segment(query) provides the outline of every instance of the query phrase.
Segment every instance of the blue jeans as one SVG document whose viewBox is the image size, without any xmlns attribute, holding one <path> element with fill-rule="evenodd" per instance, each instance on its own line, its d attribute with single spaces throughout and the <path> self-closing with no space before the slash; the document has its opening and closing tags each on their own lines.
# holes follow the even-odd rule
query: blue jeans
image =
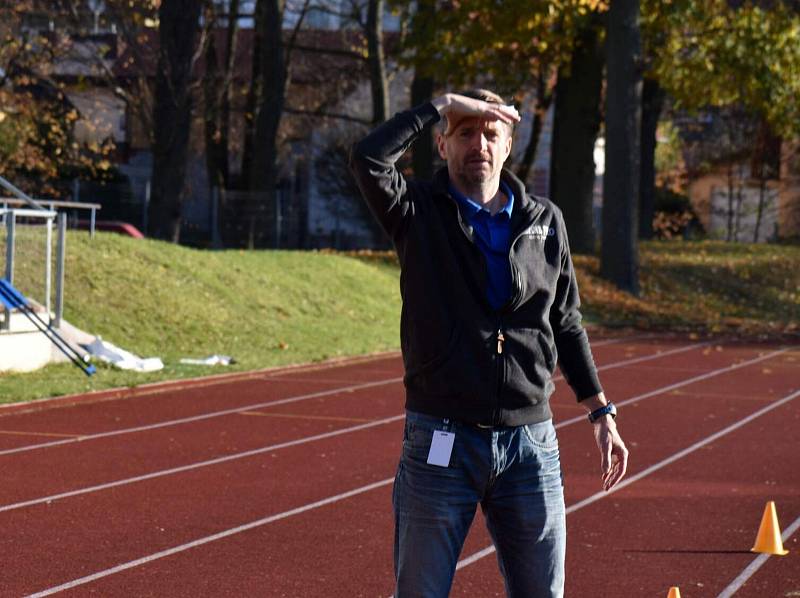
<svg viewBox="0 0 800 598">
<path fill-rule="evenodd" d="M 450 590 L 459 556 L 477 507 L 480 502 L 494 544 L 507 595 L 516 598 L 563 597 L 566 530 L 562 478 L 556 434 L 551 420 L 526 426 L 483 428 L 408 411 L 406 417 L 403 450 L 393 489 L 395 524 L 394 562 L 396 581 L 395 598 L 446 597 Z M 453 431 L 455 438 L 449 467 L 430 465 L 427 461 L 433 430 Z"/>
</svg>

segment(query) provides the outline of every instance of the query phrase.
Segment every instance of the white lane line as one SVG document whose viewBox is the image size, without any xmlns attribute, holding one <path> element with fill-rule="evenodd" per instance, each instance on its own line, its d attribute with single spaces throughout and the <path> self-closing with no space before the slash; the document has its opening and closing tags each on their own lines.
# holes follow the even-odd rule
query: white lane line
<svg viewBox="0 0 800 598">
<path fill-rule="evenodd" d="M 625 406 L 645 399 L 655 395 L 662 394 L 681 387 L 742 368 L 771 358 L 786 352 L 789 348 L 783 348 L 769 353 L 756 358 L 735 364 L 716 370 L 699 375 L 677 383 L 662 387 L 617 403 L 618 406 Z M 585 419 L 585 416 L 577 416 L 563 421 L 555 426 L 557 429 Z"/>
<path fill-rule="evenodd" d="M 58 500 L 148 480 L 201 468 L 231 461 L 331 437 L 397 421 L 403 418 L 405 414 L 401 414 L 384 419 L 298 439 L 275 445 L 264 447 L 209 460 L 189 464 L 164 470 L 157 471 L 142 475 L 29 500 L 0 506 L 0 512 L 9 511 L 45 503 L 51 503 Z M 622 405 L 660 394 L 675 387 L 689 384 L 697 380 L 695 378 L 637 396 L 620 403 Z M 559 428 L 584 420 L 584 417 L 578 417 L 561 423 L 555 427 Z M 731 366 L 707 373 L 705 377 L 731 371 Z M 738 364 L 734 369 L 761 361 L 771 355 Z"/>
<path fill-rule="evenodd" d="M 133 560 L 57 586 L 46 589 L 31 595 L 27 598 L 38 598 L 76 587 L 126 570 L 258 527 L 336 502 L 391 484 L 395 477 L 391 477 L 287 511 L 267 517 L 165 550 Z M 753 414 L 669 457 L 624 481 L 608 492 L 599 492 L 580 502 L 567 508 L 566 513 L 569 514 L 600 500 L 690 454 L 710 443 L 732 432 L 759 417 L 800 396 L 800 390 L 759 410 Z M 460 569 L 494 552 L 493 546 L 487 548 L 460 561 L 456 567 Z"/>
<path fill-rule="evenodd" d="M 711 341 L 700 343 L 695 343 L 672 349 L 665 351 L 660 351 L 654 354 L 637 357 L 597 367 L 598 372 L 634 364 L 691 350 L 698 349 L 711 344 Z M 555 381 L 563 379 L 562 374 L 552 379 Z"/>
<path fill-rule="evenodd" d="M 568 515 L 607 497 L 683 458 L 711 443 L 735 431 L 754 420 L 800 396 L 800 390 L 796 390 L 790 394 L 759 410 L 729 426 L 719 431 L 624 480 L 610 490 L 598 492 L 568 507 L 565 512 Z M 494 546 L 489 546 L 459 561 L 457 565 L 457 570 L 467 566 L 495 552 Z"/>
<path fill-rule="evenodd" d="M 222 457 L 150 473 L 75 490 L 1 506 L 0 512 L 8 511 L 80 495 L 165 476 L 239 459 L 310 442 L 393 422 L 405 417 L 401 414 L 385 419 L 349 427 L 334 431 L 320 434 L 266 447 L 251 450 Z M 648 357 L 651 359 L 680 351 L 685 351 L 695 347 L 695 344 Z M 630 362 L 626 361 L 615 364 L 610 364 L 597 369 L 610 369 Z"/>
<path fill-rule="evenodd" d="M 58 500 L 157 478 L 228 462 L 299 445 L 329 438 L 395 422 L 404 419 L 402 414 L 367 423 L 289 441 L 243 452 L 154 472 L 138 476 L 106 483 L 7 505 L 0 506 L 0 513 L 45 503 L 49 504 Z"/>
<path fill-rule="evenodd" d="M 72 588 L 172 555 L 255 528 L 349 498 L 376 489 L 389 485 L 394 481 L 394 477 L 386 479 L 305 505 L 294 509 L 270 516 L 187 543 L 146 556 L 63 584 L 55 587 L 49 588 L 28 596 L 26 598 L 39 598 Z"/>
<path fill-rule="evenodd" d="M 0 456 L 24 452 L 44 448 L 127 434 L 146 431 L 214 418 L 272 406 L 296 402 L 343 393 L 349 393 L 365 389 L 394 384 L 402 381 L 402 377 L 376 381 L 332 389 L 254 404 L 246 405 L 224 410 L 135 427 L 128 428 L 88 435 L 76 438 L 24 446 L 0 451 Z"/>
<path fill-rule="evenodd" d="M 0 450 L 0 456 L 20 453 L 40 449 L 120 435 L 146 431 L 219 417 L 276 405 L 280 405 L 369 388 L 402 382 L 403 377 L 396 377 L 377 381 L 342 387 L 281 399 L 203 414 L 141 426 L 82 436 L 75 438 L 23 446 L 10 449 Z M 615 368 L 650 359 L 655 359 L 676 353 L 701 347 L 710 343 L 694 343 L 682 347 L 620 362 L 598 367 L 598 371 Z M 554 381 L 562 379 L 559 375 Z"/>
<path fill-rule="evenodd" d="M 652 334 L 647 334 L 645 335 L 639 335 L 627 337 L 619 337 L 610 339 L 606 339 L 598 341 L 590 341 L 590 345 L 593 347 L 605 346 L 607 345 L 619 343 L 624 341 L 627 342 L 644 340 L 656 337 Z"/>
<path fill-rule="evenodd" d="M 729 598 L 735 594 L 767 561 L 771 555 L 767 554 L 760 554 L 716 597 L 719 598 Z M 781 533 L 782 542 L 786 543 L 789 539 L 800 527 L 800 516 L 789 526 Z"/>
</svg>

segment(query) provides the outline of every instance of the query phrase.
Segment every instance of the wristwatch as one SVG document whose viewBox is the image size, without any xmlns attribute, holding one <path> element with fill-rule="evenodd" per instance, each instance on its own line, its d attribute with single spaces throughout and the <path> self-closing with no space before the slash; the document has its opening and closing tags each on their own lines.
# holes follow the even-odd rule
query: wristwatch
<svg viewBox="0 0 800 598">
<path fill-rule="evenodd" d="M 588 415 L 589 422 L 593 423 L 602 417 L 606 415 L 611 415 L 615 419 L 617 414 L 617 410 L 615 406 L 612 402 L 608 402 L 606 405 L 591 412 Z"/>
</svg>

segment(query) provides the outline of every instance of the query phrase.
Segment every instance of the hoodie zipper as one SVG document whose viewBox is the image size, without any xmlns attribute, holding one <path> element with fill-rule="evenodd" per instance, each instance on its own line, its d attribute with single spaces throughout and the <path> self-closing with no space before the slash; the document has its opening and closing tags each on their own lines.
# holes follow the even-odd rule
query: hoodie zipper
<svg viewBox="0 0 800 598">
<path fill-rule="evenodd" d="M 492 355 L 495 367 L 495 384 L 493 389 L 491 423 L 498 424 L 500 416 L 499 400 L 502 387 L 504 383 L 505 371 L 504 346 L 505 340 L 502 319 L 498 312 L 496 343 L 496 352 Z M 536 220 L 543 210 L 542 205 L 538 205 L 530 220 L 509 245 L 508 259 L 515 284 L 514 296 L 500 311 L 511 311 L 522 294 L 522 283 L 521 276 L 511 257 L 513 247 Z M 474 241 L 464 222 L 456 200 L 451 197 L 455 208 L 459 225 L 462 231 L 470 243 L 475 246 Z M 487 278 L 489 273 L 485 273 Z"/>
</svg>

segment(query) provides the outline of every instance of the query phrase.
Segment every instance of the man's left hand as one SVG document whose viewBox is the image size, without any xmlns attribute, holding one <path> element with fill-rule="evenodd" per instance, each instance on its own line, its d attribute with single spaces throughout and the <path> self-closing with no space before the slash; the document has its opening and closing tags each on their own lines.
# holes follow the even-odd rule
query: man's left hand
<svg viewBox="0 0 800 598">
<path fill-rule="evenodd" d="M 625 475 L 627 467 L 629 452 L 619 434 L 614 419 L 609 415 L 605 415 L 592 424 L 596 442 L 601 454 L 601 465 L 603 488 L 606 492 L 614 487 Z"/>
</svg>

